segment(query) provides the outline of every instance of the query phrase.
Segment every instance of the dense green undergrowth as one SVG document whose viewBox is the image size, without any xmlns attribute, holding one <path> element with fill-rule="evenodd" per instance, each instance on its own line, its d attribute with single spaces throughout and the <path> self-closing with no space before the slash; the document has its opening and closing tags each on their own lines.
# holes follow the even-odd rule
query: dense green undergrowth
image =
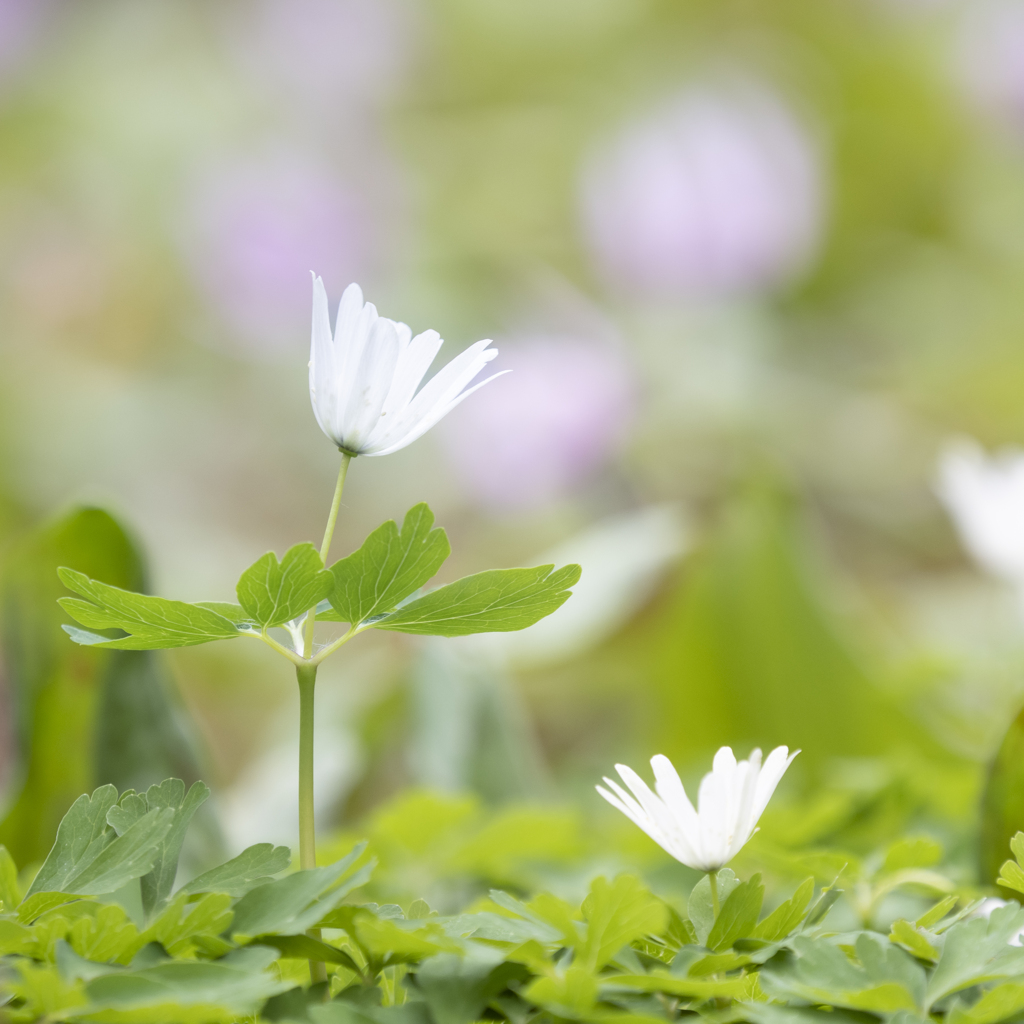
<svg viewBox="0 0 1024 1024">
<path fill-rule="evenodd" d="M 706 875 L 694 884 L 685 902 L 657 895 L 635 874 L 606 872 L 585 882 L 582 902 L 545 891 L 528 891 L 530 858 L 563 862 L 548 888 L 567 892 L 580 886 L 582 836 L 569 818 L 551 810 L 519 810 L 487 817 L 465 799 L 408 795 L 368 825 L 367 837 L 321 868 L 294 871 L 289 850 L 264 843 L 174 889 L 178 859 L 190 820 L 209 791 L 171 779 L 140 794 L 105 786 L 78 800 L 63 820 L 52 851 L 36 872 L 19 870 L 0 847 L 0 942 L 3 1019 L 167 1024 L 266 1020 L 356 1024 L 464 1024 L 485 1019 L 521 1024 L 562 1020 L 638 1024 L 700 1015 L 716 1022 L 749 1021 L 753 1024 L 947 1020 L 952 1024 L 994 1024 L 1024 1017 L 1024 948 L 1014 943 L 1024 927 L 1024 910 L 1012 899 L 992 910 L 943 858 L 940 844 L 924 836 L 897 842 L 878 855 L 848 856 L 833 884 L 820 882 L 841 852 L 792 855 L 788 865 L 810 864 L 811 876 L 766 900 L 760 873 L 742 880 L 727 868 L 720 873 L 717 915 Z M 1001 879 L 1004 894 L 1024 891 L 1024 836 L 1018 837 Z M 417 865 L 441 912 L 419 898 L 400 904 L 368 901 L 412 889 Z M 328 982 L 310 985 L 310 958 L 327 964 Z M 503 879 L 507 888 L 486 890 L 486 879 Z M 477 885 L 455 884 L 458 871 Z"/>
</svg>

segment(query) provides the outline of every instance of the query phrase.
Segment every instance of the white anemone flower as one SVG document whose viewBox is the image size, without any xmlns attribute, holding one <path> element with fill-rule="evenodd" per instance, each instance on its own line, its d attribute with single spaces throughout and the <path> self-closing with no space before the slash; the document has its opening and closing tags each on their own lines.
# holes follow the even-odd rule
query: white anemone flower
<svg viewBox="0 0 1024 1024">
<path fill-rule="evenodd" d="M 344 454 L 375 456 L 390 454 L 414 442 L 471 393 L 501 374 L 496 374 L 465 390 L 480 370 L 498 354 L 487 339 L 475 343 L 438 371 L 421 389 L 420 384 L 443 342 L 437 332 L 429 329 L 413 338 L 409 326 L 379 316 L 373 303 L 364 303 L 360 286 L 350 283 L 340 302 L 333 339 L 331 335 L 327 296 L 321 277 L 314 278 L 312 337 L 309 370 L 310 392 L 314 413 L 323 432 Z"/>
<path fill-rule="evenodd" d="M 730 861 L 754 834 L 758 821 L 780 780 L 799 751 L 789 754 L 787 746 L 773 749 L 762 766 L 760 749 L 755 749 L 748 760 L 737 762 L 731 747 L 721 747 L 714 758 L 712 771 L 704 776 L 699 786 L 698 809 L 694 808 L 675 769 L 667 757 L 658 754 L 651 761 L 656 781 L 654 793 L 628 765 L 615 765 L 632 796 L 607 776 L 604 781 L 613 792 L 597 786 L 597 790 L 608 802 L 621 811 L 674 858 L 689 867 L 709 872 L 718 870 Z"/>
<path fill-rule="evenodd" d="M 1011 583 L 1024 595 L 1024 452 L 1014 448 L 1008 448 L 990 457 L 978 443 L 962 437 L 950 443 L 941 456 L 936 491 L 952 516 L 962 541 L 975 560 L 989 572 Z"/>
</svg>

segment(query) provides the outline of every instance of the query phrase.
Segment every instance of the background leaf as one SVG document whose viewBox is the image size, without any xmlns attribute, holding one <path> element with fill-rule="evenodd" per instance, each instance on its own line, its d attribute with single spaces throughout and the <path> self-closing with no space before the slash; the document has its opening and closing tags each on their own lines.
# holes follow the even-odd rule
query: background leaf
<svg viewBox="0 0 1024 1024">
<path fill-rule="evenodd" d="M 8 810 L 0 825 L 0 839 L 21 866 L 45 858 L 61 819 L 78 795 L 110 782 L 120 789 L 144 787 L 172 775 L 194 782 L 199 776 L 198 741 L 177 696 L 161 655 L 150 653 L 106 652 L 70 644 L 59 626 L 68 620 L 56 601 L 65 591 L 56 574 L 57 566 L 70 563 L 86 569 L 91 576 L 121 587 L 144 590 L 145 578 L 140 554 L 120 524 L 101 509 L 81 507 L 19 538 L 7 551 L 0 568 L 0 662 L 11 702 L 14 751 L 7 752 L 13 772 L 7 792 Z"/>
</svg>

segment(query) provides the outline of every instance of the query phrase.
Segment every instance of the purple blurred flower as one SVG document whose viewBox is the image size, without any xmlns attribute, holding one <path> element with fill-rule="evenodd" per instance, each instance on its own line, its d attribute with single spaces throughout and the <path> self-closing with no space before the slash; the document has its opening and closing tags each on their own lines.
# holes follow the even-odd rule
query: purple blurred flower
<svg viewBox="0 0 1024 1024">
<path fill-rule="evenodd" d="M 492 386 L 483 400 L 465 404 L 450 415 L 441 432 L 450 460 L 469 491 L 485 504 L 498 509 L 532 508 L 564 495 L 601 467 L 623 442 L 634 411 L 635 388 L 631 369 L 617 349 L 601 344 L 565 337 L 538 337 L 502 348 L 502 367 L 514 371 Z"/>
<path fill-rule="evenodd" d="M 405 66 L 410 35 L 407 5 L 399 0 L 261 0 L 239 6 L 230 28 L 230 38 L 240 59 L 261 79 L 317 105 L 332 103 L 341 97 L 371 99 L 393 88 Z"/>
<path fill-rule="evenodd" d="M 243 342 L 268 351 L 306 344 L 310 272 L 313 268 L 334 280 L 350 281 L 364 272 L 369 249 L 366 219 L 359 201 L 332 175 L 316 164 L 300 162 L 293 157 L 277 157 L 257 162 L 232 161 L 209 169 L 199 180 L 191 197 L 185 250 L 199 284 Z"/>
<path fill-rule="evenodd" d="M 42 34 L 42 26 L 51 6 L 48 0 L 0 0 L 0 83 L 25 63 Z"/>
<path fill-rule="evenodd" d="M 969 89 L 983 106 L 1024 129 L 1024 0 L 989 0 L 968 5 L 960 34 L 960 55 L 961 71 Z"/>
<path fill-rule="evenodd" d="M 715 91 L 695 88 L 683 93 L 640 122 L 631 124 L 590 160 L 583 173 L 582 202 L 585 230 L 600 267 L 612 282 L 660 295 L 716 295 L 755 292 L 781 285 L 805 269 L 820 240 L 823 216 L 821 168 L 813 144 L 791 113 L 767 91 L 750 88 Z"/>
</svg>

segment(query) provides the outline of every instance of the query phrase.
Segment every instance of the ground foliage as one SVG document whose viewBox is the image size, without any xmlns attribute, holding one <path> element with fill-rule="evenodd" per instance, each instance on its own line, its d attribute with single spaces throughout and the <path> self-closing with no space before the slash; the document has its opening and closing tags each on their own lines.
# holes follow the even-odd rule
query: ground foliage
<svg viewBox="0 0 1024 1024">
<path fill-rule="evenodd" d="M 257 1020 L 357 1024 L 469 1024 L 478 1020 L 642 1023 L 699 1015 L 716 1022 L 749 1021 L 753 1024 L 947 1020 L 952 1024 L 995 1024 L 1024 1014 L 1024 947 L 1015 944 L 1024 924 L 1024 909 L 1011 899 L 985 917 L 977 894 L 940 865 L 943 847 L 925 835 L 899 841 L 880 854 L 846 864 L 832 883 L 819 883 L 829 858 L 767 909 L 761 873 L 741 878 L 727 867 L 719 874 L 717 915 L 707 875 L 695 883 L 685 903 L 658 895 L 634 872 L 592 877 L 582 903 L 544 891 L 525 891 L 513 861 L 551 854 L 567 863 L 579 857 L 581 839 L 572 823 L 545 836 L 543 810 L 481 816 L 470 801 L 410 793 L 368 824 L 368 837 L 322 867 L 294 871 L 288 849 L 261 843 L 173 890 L 178 857 L 188 825 L 209 790 L 172 779 L 139 793 L 104 786 L 78 799 L 60 824 L 55 844 L 41 867 L 20 872 L 8 852 L 0 847 L 0 981 L 3 1019 L 182 1024 Z M 377 903 L 401 861 L 457 864 L 480 879 L 506 876 L 510 887 L 465 893 L 465 905 L 438 913 L 423 899 Z M 1005 893 L 1024 894 L 1024 834 L 1017 835 L 999 881 Z M 328 964 L 328 984 L 309 985 L 308 957 Z M 917 908 L 905 917 L 879 911 L 888 898 L 890 909 Z"/>
</svg>

